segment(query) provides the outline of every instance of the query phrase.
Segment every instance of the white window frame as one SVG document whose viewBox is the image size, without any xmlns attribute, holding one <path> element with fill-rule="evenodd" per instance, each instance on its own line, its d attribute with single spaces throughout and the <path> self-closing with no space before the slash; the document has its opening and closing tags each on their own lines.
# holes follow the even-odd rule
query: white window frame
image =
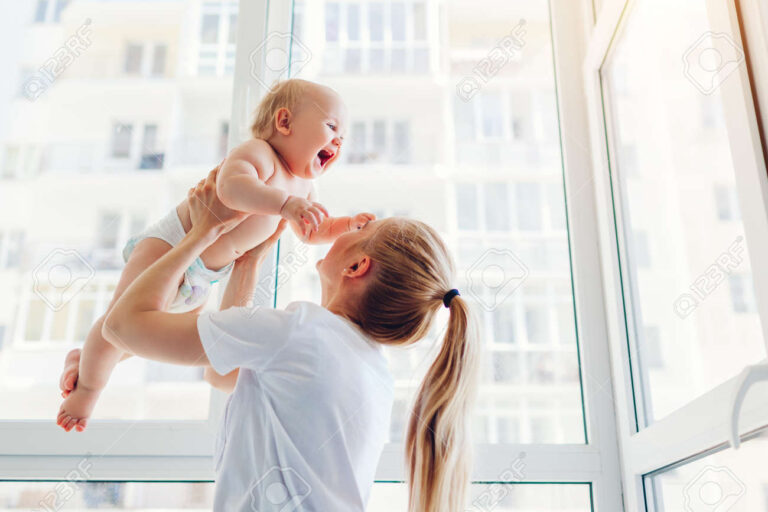
<svg viewBox="0 0 768 512">
<path fill-rule="evenodd" d="M 226 397 L 223 393 L 212 389 L 208 419 L 199 421 L 190 420 L 174 421 L 97 421 L 90 424 L 87 431 L 79 434 L 65 433 L 52 421 L 22 420 L 0 421 L 0 480 L 66 480 L 69 473 L 85 460 L 89 463 L 88 477 L 93 480 L 158 481 L 212 481 L 214 477 L 212 456 L 215 436 Z M 240 12 L 246 19 L 263 20 L 252 25 L 250 30 L 239 31 L 238 36 L 233 107 L 229 126 L 238 127 L 229 132 L 230 147 L 249 137 L 249 116 L 264 91 L 259 89 L 257 81 L 251 77 L 250 53 L 267 35 L 270 22 L 275 20 L 276 3 L 266 0 L 240 0 Z M 118 160 L 130 160 L 131 164 L 136 163 L 137 142 L 142 135 L 142 129 L 135 129 L 132 135 L 131 158 Z M 118 121 L 141 128 L 144 123 L 122 119 Z M 162 125 L 158 124 L 160 129 L 158 140 L 162 140 Z"/>
<path fill-rule="evenodd" d="M 600 72 L 626 14 L 635 0 L 603 0 L 590 38 L 584 63 L 584 83 L 589 112 L 591 148 L 594 161 L 594 186 L 596 194 L 597 221 L 602 265 L 606 314 L 617 406 L 618 436 L 622 460 L 622 475 L 625 512 L 646 512 L 645 492 L 652 492 L 652 486 L 644 486 L 644 475 L 694 460 L 704 454 L 725 448 L 730 435 L 731 412 L 739 378 L 732 378 L 690 402 L 668 416 L 638 430 L 635 406 L 642 415 L 642 396 L 633 397 L 633 376 L 628 363 L 637 361 L 634 349 L 627 343 L 616 230 L 613 214 L 609 154 L 614 155 L 610 116 L 605 115 Z M 763 262 L 768 256 L 768 181 L 752 95 L 746 65 L 740 67 L 720 85 L 734 166 L 737 190 L 751 262 Z M 742 35 L 746 39 L 752 55 L 751 64 L 755 79 L 764 79 L 755 89 L 762 105 L 768 105 L 768 88 L 765 83 L 768 59 L 764 45 L 754 44 L 766 38 L 764 25 L 760 25 L 760 7 L 757 0 L 741 0 L 746 30 Z M 762 387 L 748 394 L 741 413 L 740 434 L 743 439 L 756 430 L 768 426 L 768 389 Z M 707 0 L 710 28 L 714 32 L 740 34 L 737 12 L 733 2 L 718 2 Z M 763 338 L 768 347 L 768 267 L 756 263 L 753 270 L 757 307 L 762 323 Z"/>
<path fill-rule="evenodd" d="M 587 142 L 569 133 L 587 134 L 588 122 L 581 85 L 581 57 L 584 53 L 592 15 L 583 1 L 550 0 L 550 5 L 563 167 L 564 171 L 575 303 L 587 444 L 488 444 L 476 446 L 473 482 L 577 484 L 589 485 L 594 511 L 607 512 L 622 510 L 621 483 L 603 293 L 601 286 L 594 192 L 591 186 L 591 162 Z M 66 434 L 50 421 L 0 421 L 0 479 L 62 479 L 86 457 L 91 464 L 89 477 L 94 480 L 205 481 L 213 480 L 212 459 L 213 436 L 217 429 L 225 395 L 213 391 L 208 421 L 94 421 L 84 434 Z M 240 0 L 239 20 L 254 20 L 237 35 L 233 101 L 229 135 L 230 147 L 250 137 L 249 118 L 264 90 L 263 83 L 271 83 L 278 76 L 270 76 L 263 57 L 275 45 L 285 44 L 282 38 L 265 38 L 270 32 L 290 33 L 293 2 L 270 2 L 266 0 Z M 380 482 L 404 481 L 403 443 L 391 443 L 385 446 L 374 478 Z M 513 480 L 505 480 L 520 454 L 525 453 L 525 469 Z M 436 2 L 429 1 L 427 10 L 437 10 Z M 252 75 L 252 67 L 261 80 Z"/>
</svg>

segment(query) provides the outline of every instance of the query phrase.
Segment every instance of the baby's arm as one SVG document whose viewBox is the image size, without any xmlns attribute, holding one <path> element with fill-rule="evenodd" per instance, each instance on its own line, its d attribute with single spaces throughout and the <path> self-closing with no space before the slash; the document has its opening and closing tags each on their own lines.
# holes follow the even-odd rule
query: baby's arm
<svg viewBox="0 0 768 512">
<path fill-rule="evenodd" d="M 266 141 L 256 139 L 252 139 L 235 148 L 225 160 L 218 174 L 216 184 L 218 197 L 224 205 L 231 209 L 255 214 L 280 215 L 281 208 L 289 197 L 289 193 L 279 188 L 270 186 L 265 183 L 275 172 L 274 161 L 271 154 L 271 149 Z"/>
<path fill-rule="evenodd" d="M 267 180 L 275 173 L 273 151 L 267 142 L 259 139 L 253 139 L 235 148 L 222 165 L 217 178 L 217 194 L 222 203 L 230 209 L 254 214 L 277 215 L 299 224 L 304 224 L 309 228 L 317 227 L 328 214 L 323 206 L 300 197 L 290 195 L 284 190 L 266 184 Z"/>
<path fill-rule="evenodd" d="M 292 229 L 299 239 L 309 244 L 326 244 L 334 242 L 338 237 L 352 230 L 361 228 L 366 223 L 376 218 L 373 214 L 365 213 L 361 213 L 352 217 L 348 216 L 338 217 L 328 217 L 323 220 L 318 227 L 317 231 L 309 231 L 308 237 L 303 235 L 300 226 L 292 222 L 291 225 Z M 312 202 L 317 201 L 317 194 L 313 186 L 307 199 Z"/>
</svg>

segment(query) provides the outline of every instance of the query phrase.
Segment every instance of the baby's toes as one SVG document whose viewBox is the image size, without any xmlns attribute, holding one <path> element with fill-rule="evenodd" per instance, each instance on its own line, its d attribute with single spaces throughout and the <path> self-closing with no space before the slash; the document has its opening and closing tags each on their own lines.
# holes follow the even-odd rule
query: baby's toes
<svg viewBox="0 0 768 512">
<path fill-rule="evenodd" d="M 75 427 L 76 431 L 80 432 L 84 431 L 87 425 L 87 419 L 81 419 L 76 422 Z"/>
<path fill-rule="evenodd" d="M 67 417 L 69 418 L 64 428 L 66 432 L 70 432 L 74 426 L 77 422 L 76 418 Z"/>
</svg>

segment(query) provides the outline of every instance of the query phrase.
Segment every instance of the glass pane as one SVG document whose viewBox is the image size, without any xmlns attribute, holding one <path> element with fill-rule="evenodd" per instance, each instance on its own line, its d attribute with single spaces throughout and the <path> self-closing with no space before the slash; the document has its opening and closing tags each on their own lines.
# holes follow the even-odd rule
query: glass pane
<svg viewBox="0 0 768 512">
<path fill-rule="evenodd" d="M 206 14 L 202 16 L 201 31 L 201 43 L 218 43 L 219 15 L 215 14 Z"/>
<path fill-rule="evenodd" d="M 589 484 L 475 484 L 470 487 L 469 504 L 464 510 L 472 512 L 592 512 Z M 373 487 L 366 512 L 387 512 L 407 510 L 407 486 L 403 484 L 385 483 L 376 483 Z M 507 471 L 514 479 L 515 467 Z"/>
<path fill-rule="evenodd" d="M 167 512 L 179 510 L 210 511 L 213 504 L 214 483 L 98 482 L 0 482 L 0 507 L 5 511 L 28 510 L 57 510 L 72 511 L 93 510 L 129 510 L 139 512 Z M 467 511 L 480 512 L 591 512 L 591 504 L 589 484 L 474 484 L 470 490 L 470 505 Z M 366 512 L 384 512 L 407 510 L 407 487 L 403 484 L 374 482 Z M 287 511 L 294 508 L 283 508 Z"/>
<path fill-rule="evenodd" d="M 448 243 L 457 262 L 456 288 L 473 303 L 483 324 L 485 356 L 480 397 L 475 420 L 475 440 L 480 443 L 581 443 L 585 441 L 564 203 L 548 6 L 544 0 L 533 2 L 446 2 L 433 10 L 428 2 L 386 4 L 383 40 L 375 44 L 387 54 L 387 87 L 371 87 L 365 72 L 372 54 L 365 47 L 361 75 L 349 67 L 345 73 L 327 66 L 303 67 L 297 76 L 326 84 L 336 89 L 348 105 L 351 116 L 343 152 L 347 157 L 316 182 L 320 197 L 334 216 L 369 211 L 381 216 L 403 215 L 423 220 L 437 229 Z M 446 317 L 441 311 L 427 340 L 406 349 L 388 350 L 397 388 L 390 432 L 392 442 L 402 440 L 413 392 L 429 364 Z M 278 292 L 277 303 L 280 308 L 295 300 L 319 301 L 320 293 L 314 264 L 329 247 L 301 247 L 292 235 L 281 238 L 280 258 L 300 256 L 304 264 L 293 268 Z M 473 74 L 482 55 L 508 55 L 496 44 L 502 39 L 522 49 L 520 57 L 509 57 L 487 84 Z M 324 35 L 307 31 L 297 35 L 306 46 L 325 49 L 320 57 L 326 63 L 335 51 L 350 52 L 361 48 L 342 39 L 331 47 L 323 42 Z M 320 26 L 336 25 L 337 11 L 326 6 Z M 432 68 L 417 66 L 414 59 L 420 55 L 439 55 Z M 470 79 L 485 86 L 467 97 L 461 85 Z M 370 33 L 371 15 L 380 3 L 367 4 L 366 30 Z M 524 34 L 507 23 L 525 18 Z M 510 128 L 516 118 L 525 136 Z M 426 26 L 441 31 L 425 37 Z M 378 158 L 386 140 L 387 158 Z M 315 4 L 297 1 L 297 7 Z"/>
<path fill-rule="evenodd" d="M 654 506 L 648 511 L 659 512 L 676 512 L 680 511 L 697 512 L 752 512 L 768 510 L 768 467 L 765 463 L 765 456 L 768 451 L 768 431 L 764 431 L 760 436 L 746 442 L 737 450 L 728 449 L 699 459 L 673 469 L 648 475 L 644 479 L 647 503 Z"/>
<path fill-rule="evenodd" d="M 63 481 L 61 482 L 0 482 L 0 510 L 7 511 L 23 510 L 28 511 L 33 510 L 38 511 L 129 510 L 139 512 L 167 512 L 179 510 L 208 511 L 212 510 L 214 485 L 210 483 L 96 482 Z M 82 469 L 74 469 L 75 474 L 89 472 L 86 464 Z"/>
<path fill-rule="evenodd" d="M 0 30 L 2 57 L 9 77 L 30 66 L 33 72 L 21 86 L 22 96 L 0 95 L 0 164 L 4 170 L 0 179 L 0 333 L 0 419 L 31 419 L 52 422 L 61 404 L 58 384 L 66 353 L 81 346 L 96 320 L 105 313 L 124 263 L 121 253 L 129 237 L 138 233 L 143 224 L 156 222 L 185 197 L 188 189 L 222 158 L 220 127 L 231 116 L 232 76 L 222 73 L 203 78 L 198 75 L 201 40 L 225 43 L 227 34 L 218 34 L 218 25 L 234 24 L 237 2 L 171 2 L 154 9 L 141 2 L 98 2 L 99 17 L 94 15 L 94 3 L 83 0 L 10 3 L 0 22 L 13 25 L 13 30 Z M 96 419 L 202 420 L 208 417 L 210 390 L 197 369 L 159 367 L 137 358 L 119 364 L 93 413 Z M 33 11 L 39 4 L 47 9 L 46 23 L 33 25 Z M 45 40 L 51 54 L 41 54 L 37 46 L 17 42 L 30 39 Z M 208 62 L 217 70 L 224 70 L 224 52 L 214 53 Z M 45 75 L 49 60 L 65 71 L 50 81 Z M 138 80 L 125 72 L 162 76 L 164 80 Z M 67 5 L 58 22 L 53 21 L 55 10 Z M 66 49 L 75 49 L 79 55 L 72 57 Z M 142 168 L 163 170 L 147 174 Z"/>
<path fill-rule="evenodd" d="M 641 427 L 665 416 L 738 373 L 745 365 L 757 362 L 766 356 L 759 318 L 754 308 L 746 306 L 753 294 L 744 229 L 737 207 L 723 190 L 735 190 L 734 172 L 720 89 L 708 89 L 718 80 L 705 65 L 714 52 L 720 52 L 724 66 L 741 51 L 731 38 L 721 33 L 715 40 L 706 36 L 709 27 L 705 2 L 668 3 L 661 0 L 644 0 L 633 4 L 602 73 L 606 103 L 611 116 L 607 121 L 613 136 L 611 168 L 616 212 L 624 252 L 623 271 L 629 336 L 639 359 L 632 364 L 639 398 L 644 401 L 645 422 L 639 412 Z M 681 58 L 692 60 L 687 72 L 681 72 Z"/>
</svg>

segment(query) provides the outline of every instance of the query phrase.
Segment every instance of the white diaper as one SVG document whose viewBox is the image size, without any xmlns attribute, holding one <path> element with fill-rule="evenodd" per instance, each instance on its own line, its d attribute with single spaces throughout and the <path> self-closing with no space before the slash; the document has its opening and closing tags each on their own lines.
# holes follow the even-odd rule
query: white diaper
<svg viewBox="0 0 768 512">
<path fill-rule="evenodd" d="M 216 271 L 208 269 L 199 257 L 186 269 L 183 281 L 169 310 L 178 313 L 190 311 L 205 303 L 209 295 L 213 284 L 229 275 L 233 267 L 234 262 Z M 127 261 L 136 244 L 146 238 L 158 238 L 175 247 L 186 235 L 175 207 L 167 215 L 148 227 L 139 234 L 130 238 L 123 250 L 123 258 Z"/>
</svg>

